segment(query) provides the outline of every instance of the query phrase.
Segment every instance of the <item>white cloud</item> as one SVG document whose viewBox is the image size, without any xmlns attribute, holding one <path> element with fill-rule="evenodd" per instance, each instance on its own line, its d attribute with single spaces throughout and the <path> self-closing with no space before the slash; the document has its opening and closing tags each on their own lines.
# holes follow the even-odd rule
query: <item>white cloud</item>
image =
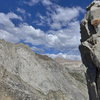
<svg viewBox="0 0 100 100">
<path fill-rule="evenodd" d="M 15 42 L 20 42 L 18 41 L 23 40 L 27 42 L 31 42 L 33 45 L 34 41 L 36 44 L 41 44 L 41 42 L 44 43 L 41 41 L 45 41 L 43 40 L 44 36 L 44 32 L 39 29 L 35 29 L 35 28 L 29 25 L 24 23 L 19 25 L 17 28 L 11 20 L 11 18 L 15 19 L 14 18 L 20 19 L 22 17 L 19 17 L 15 14 L 13 12 L 12 15 L 16 15 L 17 16 L 11 16 L 11 12 L 9 15 L 9 12 L 8 14 L 0 13 L 0 19 L 1 17 L 0 22 L 0 33 L 1 37 L 0 38 L 3 38 L 8 41 Z M 8 16 L 10 15 L 10 17 Z M 13 37 L 13 41 L 12 39 Z M 39 43 L 36 43 L 37 42 Z"/>
<path fill-rule="evenodd" d="M 29 12 L 25 12 L 27 11 L 21 8 L 17 8 L 16 11 L 23 15 L 23 16 L 25 20 L 27 16 L 30 17 L 31 17 L 31 14 Z"/>
<path fill-rule="evenodd" d="M 38 23 L 40 24 L 40 22 L 42 26 L 44 22 L 45 24 L 43 25 L 47 25 L 51 27 L 51 29 L 62 29 L 63 27 L 67 27 L 70 22 L 77 21 L 78 18 L 80 14 L 85 12 L 85 10 L 80 7 L 74 7 L 70 8 L 66 7 L 62 7 L 58 5 L 52 4 L 54 6 L 52 9 L 52 6 L 49 10 L 48 8 L 47 15 L 45 16 L 41 16 L 43 15 L 39 14 L 36 16 L 40 18 L 40 19 Z"/>
<path fill-rule="evenodd" d="M 17 19 L 22 20 L 22 18 L 14 13 L 13 12 L 9 12 L 5 17 L 8 17 L 10 19 Z M 3 14 L 2 12 L 1 14 Z"/>
<path fill-rule="evenodd" d="M 80 60 L 81 59 L 80 55 L 69 55 L 66 53 L 60 53 L 56 54 L 45 54 L 52 58 L 57 58 L 58 57 L 63 58 L 69 60 Z"/>
<path fill-rule="evenodd" d="M 47 35 L 49 36 L 48 39 L 49 37 L 48 42 L 49 46 L 52 46 L 56 48 L 56 49 L 60 49 L 65 50 L 63 49 L 67 50 L 66 49 L 74 47 L 75 48 L 76 47 L 77 48 L 80 42 L 80 23 L 77 21 L 70 23 L 68 27 L 68 28 L 57 30 L 59 31 L 52 31 L 54 30 L 47 32 L 51 35 Z"/>
<path fill-rule="evenodd" d="M 43 16 L 40 14 L 38 14 L 38 16 L 40 19 L 39 24 L 42 25 L 47 25 L 52 28 L 47 32 L 48 34 L 46 39 L 48 39 L 46 45 L 47 43 L 46 47 L 55 49 L 56 50 L 60 50 L 60 52 L 65 52 L 67 51 L 74 52 L 75 49 L 75 52 L 78 52 L 78 46 L 80 42 L 80 21 L 79 23 L 78 18 L 80 14 L 85 12 L 85 10 L 80 7 L 74 7 L 70 8 L 66 7 L 62 7 L 58 5 L 56 5 L 52 3 L 53 6 L 52 7 L 48 9 L 47 14 L 47 16 Z"/>
<path fill-rule="evenodd" d="M 34 52 L 38 52 L 43 54 L 44 52 L 44 50 L 36 47 L 34 46 L 31 47 L 31 48 Z"/>
<path fill-rule="evenodd" d="M 28 2 L 23 2 L 26 4 L 30 6 L 32 6 L 38 3 L 40 0 L 31 0 Z"/>
<path fill-rule="evenodd" d="M 17 8 L 17 12 L 19 12 L 23 14 L 27 13 L 26 12 L 25 10 L 21 8 Z"/>
<path fill-rule="evenodd" d="M 17 19 L 22 21 L 23 20 L 24 22 L 24 16 L 26 20 L 26 16 L 31 16 L 31 14 L 27 12 L 23 9 L 22 8 L 18 8 L 16 9 L 23 17 L 23 19 L 19 16 L 12 12 L 10 12 L 7 14 L 1 12 L 0 15 L 0 38 L 8 41 L 17 43 L 18 42 L 23 41 L 27 43 L 29 43 L 33 45 L 41 45 L 44 47 L 40 49 L 34 46 L 30 47 L 33 48 L 31 49 L 37 52 L 44 52 L 44 49 L 51 49 L 51 48 L 55 51 L 59 51 L 60 53 L 56 54 L 46 54 L 49 55 L 51 57 L 62 57 L 66 59 L 70 59 L 74 60 L 76 59 L 80 59 L 80 56 L 73 52 L 78 52 L 78 46 L 80 42 L 80 24 L 78 20 L 80 13 L 84 13 L 84 9 L 83 9 L 80 7 L 70 7 L 72 8 L 66 7 L 62 7 L 52 2 L 52 0 L 30 0 L 26 2 L 23 2 L 29 5 L 29 6 L 33 6 L 38 3 L 42 3 L 45 8 L 46 6 L 46 16 L 42 16 L 42 15 L 38 13 L 37 16 L 40 19 L 35 21 L 37 25 L 48 26 L 50 29 L 46 32 L 42 31 L 44 30 L 34 28 L 33 26 L 28 24 L 29 23 L 20 23 L 17 27 L 12 21 L 12 19 Z M 66 52 L 64 53 L 61 52 Z"/>
<path fill-rule="evenodd" d="M 65 22 L 63 21 L 67 22 L 71 20 L 79 15 L 79 9 L 77 8 L 68 8 L 58 7 L 56 10 L 56 11 L 52 16 L 53 21 L 61 22 Z"/>
<path fill-rule="evenodd" d="M 9 14 L 5 14 L 1 12 L 0 15 L 0 25 L 1 29 L 9 30 L 9 31 L 13 28 L 16 26 L 12 23 L 11 19 L 17 19 L 22 21 L 22 18 L 14 13 L 12 12 L 7 13 Z"/>
<path fill-rule="evenodd" d="M 23 41 L 27 42 L 37 45 L 43 45 L 48 48 L 52 48 L 61 49 L 62 47 L 62 50 L 68 47 L 70 47 L 77 46 L 79 43 L 80 36 L 79 35 L 79 22 L 75 21 L 77 22 L 74 22 L 70 23 L 69 28 L 67 29 L 63 29 L 56 31 L 51 31 L 53 30 L 46 32 L 49 34 L 47 34 L 43 31 L 39 29 L 35 29 L 34 27 L 27 24 L 20 24 L 19 27 L 16 27 L 12 22 L 8 16 L 8 14 L 1 14 L 0 12 L 0 17 L 2 17 L 2 20 L 0 20 L 0 24 L 2 32 L 3 33 L 0 33 L 1 34 L 3 34 L 2 36 L 6 34 L 9 33 L 8 38 L 8 40 L 6 36 L 4 39 L 11 41 L 10 36 L 11 38 L 10 34 L 11 35 L 17 38 L 18 39 L 14 39 L 18 42 L 21 40 L 25 40 Z M 7 33 L 5 33 L 6 31 Z"/>
<path fill-rule="evenodd" d="M 50 0 L 42 0 L 43 4 L 47 5 L 51 5 L 52 4 Z"/>
<path fill-rule="evenodd" d="M 16 42 L 20 40 L 12 34 L 4 30 L 0 29 L 0 38 L 3 39 L 8 40 L 6 41 L 10 41 L 13 42 L 11 41 Z"/>
<path fill-rule="evenodd" d="M 61 52 L 64 51 L 68 50 L 69 48 L 72 51 L 78 47 L 80 37 L 79 30 L 79 23 L 78 21 L 74 21 L 68 24 L 68 28 L 56 30 L 57 31 L 53 30 L 50 30 L 46 32 L 42 31 L 41 29 L 37 29 L 30 25 L 29 25 L 26 23 L 19 24 L 19 26 L 15 26 L 11 19 L 13 18 L 13 19 L 15 18 L 19 20 L 21 20 L 21 17 L 13 13 L 3 14 L 5 13 L 0 13 L 0 18 L 3 18 L 1 19 L 3 20 L 0 19 L 0 38 L 4 39 L 11 42 L 20 42 L 22 40 L 27 43 L 29 43 L 33 45 L 42 45 L 47 49 L 52 48 Z M 33 47 L 33 49 L 39 51 L 38 49 Z M 77 56 L 74 55 L 73 54 L 74 58 Z M 72 56 L 72 55 L 68 55 L 69 57 Z"/>
<path fill-rule="evenodd" d="M 31 0 L 28 2 L 26 2 L 24 3 L 30 5 L 28 6 L 33 6 L 38 3 L 40 2 L 44 5 L 51 5 L 52 4 L 51 0 Z"/>
<path fill-rule="evenodd" d="M 65 8 L 63 7 L 57 6 L 54 12 L 52 13 L 51 14 L 52 23 L 51 24 L 51 28 L 56 29 L 62 28 L 63 26 L 67 26 L 67 23 L 68 25 L 71 21 L 76 20 L 76 19 L 79 15 L 79 14 L 84 12 L 84 10 L 82 8 L 78 7 L 74 7 L 70 8 L 66 7 Z"/>
</svg>

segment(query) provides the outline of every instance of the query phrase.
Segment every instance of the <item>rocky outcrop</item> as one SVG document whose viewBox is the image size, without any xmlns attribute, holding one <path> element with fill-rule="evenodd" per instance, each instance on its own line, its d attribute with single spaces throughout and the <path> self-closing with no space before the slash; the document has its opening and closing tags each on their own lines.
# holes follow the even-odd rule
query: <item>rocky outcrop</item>
<svg viewBox="0 0 100 100">
<path fill-rule="evenodd" d="M 90 100 L 100 100 L 100 1 L 98 0 L 96 0 L 92 2 L 87 8 L 87 12 L 84 18 L 81 23 L 81 45 L 79 47 L 81 53 L 83 64 L 86 66 L 87 70 L 86 75 L 88 87 L 88 89 Z"/>
<path fill-rule="evenodd" d="M 67 60 L 63 58 L 55 58 L 55 61 L 59 63 L 62 67 L 63 71 L 67 71 L 71 76 L 75 78 L 75 80 L 80 81 L 78 82 L 82 83 L 86 85 L 87 84 L 85 75 L 86 71 L 86 67 L 83 65 L 81 61 L 72 60 L 74 61 L 70 60 Z M 81 85 L 81 84 L 80 83 L 80 85 Z"/>
<path fill-rule="evenodd" d="M 40 55 L 35 53 L 27 46 L 23 44 L 14 44 L 7 42 L 3 40 L 0 40 L 0 100 L 88 100 L 88 96 L 87 87 L 85 83 L 78 80 L 71 75 L 67 69 L 68 68 L 63 67 L 63 66 L 47 56 Z"/>
</svg>

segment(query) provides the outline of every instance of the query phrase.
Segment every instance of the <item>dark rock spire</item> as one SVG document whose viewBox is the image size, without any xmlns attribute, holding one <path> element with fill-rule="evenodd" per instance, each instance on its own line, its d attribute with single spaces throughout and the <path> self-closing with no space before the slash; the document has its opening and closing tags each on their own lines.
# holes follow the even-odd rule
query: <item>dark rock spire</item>
<svg viewBox="0 0 100 100">
<path fill-rule="evenodd" d="M 100 0 L 94 0 L 87 8 L 87 12 L 83 20 L 82 21 L 80 27 L 81 25 L 81 45 L 79 47 L 80 50 L 83 63 L 86 66 L 87 70 L 86 75 L 87 81 L 88 91 L 90 99 L 91 100 L 100 100 Z"/>
</svg>

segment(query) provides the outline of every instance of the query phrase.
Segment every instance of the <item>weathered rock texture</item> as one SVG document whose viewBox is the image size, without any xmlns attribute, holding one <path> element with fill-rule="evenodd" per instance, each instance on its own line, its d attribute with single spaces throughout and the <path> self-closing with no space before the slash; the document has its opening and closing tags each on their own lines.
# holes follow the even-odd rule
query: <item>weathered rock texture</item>
<svg viewBox="0 0 100 100">
<path fill-rule="evenodd" d="M 95 0 L 95 1 L 90 4 L 87 8 L 87 12 L 85 17 L 84 18 L 81 23 L 81 45 L 79 47 L 81 54 L 83 63 L 86 67 L 87 69 L 86 76 L 88 85 L 88 89 L 90 100 L 100 100 L 100 1 Z"/>
<path fill-rule="evenodd" d="M 63 71 L 66 71 L 78 81 L 82 83 L 87 84 L 85 75 L 83 74 L 86 73 L 86 68 L 82 63 L 81 61 L 74 61 L 68 60 L 61 58 L 56 58 L 56 60 L 55 58 L 56 62 L 60 63 L 62 65 Z"/>
<path fill-rule="evenodd" d="M 80 77 L 73 72 L 69 73 L 69 72 L 66 67 L 63 66 L 50 58 L 46 56 L 39 55 L 33 52 L 29 47 L 22 44 L 15 44 L 17 45 L 4 41 L 5 40 L 0 40 L 0 100 L 88 100 L 88 93 L 86 83 L 77 79 Z"/>
</svg>

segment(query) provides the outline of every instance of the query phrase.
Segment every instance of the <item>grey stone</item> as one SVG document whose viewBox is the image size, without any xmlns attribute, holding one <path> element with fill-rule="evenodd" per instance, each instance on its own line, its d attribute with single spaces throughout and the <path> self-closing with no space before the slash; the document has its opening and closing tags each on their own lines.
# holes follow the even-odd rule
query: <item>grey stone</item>
<svg viewBox="0 0 100 100">
<path fill-rule="evenodd" d="M 100 1 L 95 1 L 91 3 L 87 9 L 87 13 L 86 16 L 88 16 L 84 18 L 81 24 L 82 28 L 81 26 L 81 45 L 79 47 L 80 50 L 83 63 L 86 67 L 87 68 L 86 75 L 88 88 L 90 100 L 100 100 L 100 76 L 99 78 L 100 74 Z M 85 24 L 82 23 L 84 22 Z"/>
<path fill-rule="evenodd" d="M 80 77 L 79 81 L 78 79 L 78 75 L 80 75 L 79 73 L 77 76 L 77 71 L 68 70 L 62 65 L 58 63 L 54 60 L 44 55 L 40 55 L 35 53 L 27 46 L 23 44 L 14 44 L 7 42 L 3 40 L 0 40 L 0 100 L 89 100 L 88 97 L 88 93 L 86 83 L 83 82 L 84 79 Z"/>
</svg>

